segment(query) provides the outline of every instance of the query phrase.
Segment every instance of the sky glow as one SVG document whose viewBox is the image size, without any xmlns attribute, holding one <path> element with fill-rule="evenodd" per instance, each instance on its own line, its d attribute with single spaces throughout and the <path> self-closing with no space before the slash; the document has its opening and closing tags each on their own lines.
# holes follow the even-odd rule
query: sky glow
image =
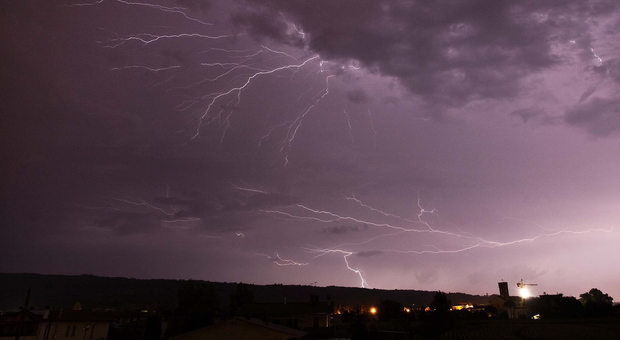
<svg viewBox="0 0 620 340">
<path fill-rule="evenodd" d="M 620 159 L 618 155 L 620 124 L 620 5 L 615 1 L 505 1 L 489 0 L 439 1 L 128 1 L 12 0 L 1 3 L 2 27 L 2 193 L 0 261 L 1 271 L 210 280 L 234 282 L 334 285 L 394 289 L 458 291 L 475 294 L 497 293 L 497 282 L 506 280 L 511 290 L 520 279 L 539 284 L 529 288 L 531 295 L 558 293 L 576 296 L 595 287 L 620 300 L 620 273 L 608 265 L 620 259 Z"/>
</svg>

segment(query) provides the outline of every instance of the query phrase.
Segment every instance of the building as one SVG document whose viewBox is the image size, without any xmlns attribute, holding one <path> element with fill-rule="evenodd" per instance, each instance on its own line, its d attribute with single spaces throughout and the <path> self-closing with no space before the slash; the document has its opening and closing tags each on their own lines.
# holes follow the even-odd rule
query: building
<svg viewBox="0 0 620 340">
<path fill-rule="evenodd" d="M 474 307 L 473 303 L 466 302 L 462 302 L 455 305 L 452 305 L 450 309 L 451 310 L 457 311 L 458 310 L 473 310 L 474 308 Z"/>
<path fill-rule="evenodd" d="M 19 340 L 107 340 L 142 339 L 148 318 L 154 316 L 152 312 L 133 311 L 93 311 L 71 310 L 30 310 L 26 309 L 16 312 L 0 315 L 0 340 L 14 340 L 19 333 Z"/>
<path fill-rule="evenodd" d="M 329 301 L 318 301 L 318 297 L 313 296 L 310 302 L 257 303 L 246 304 L 241 306 L 236 313 L 241 316 L 255 318 L 288 327 L 298 329 L 324 328 L 331 326 L 331 317 L 334 311 L 333 304 Z"/>
<path fill-rule="evenodd" d="M 528 310 L 524 304 L 524 298 L 516 296 L 509 296 L 508 282 L 498 282 L 500 295 L 492 295 L 491 298 L 487 304 L 496 308 L 500 314 L 505 314 L 511 319 L 525 317 L 529 316 Z"/>
<path fill-rule="evenodd" d="M 32 311 L 24 309 L 18 312 L 10 313 L 0 316 L 0 340 L 14 339 L 19 335 L 19 340 L 101 340 L 108 339 L 108 333 L 112 319 L 102 315 L 79 311 L 60 311 L 56 312 L 48 310 L 40 311 Z"/>
</svg>

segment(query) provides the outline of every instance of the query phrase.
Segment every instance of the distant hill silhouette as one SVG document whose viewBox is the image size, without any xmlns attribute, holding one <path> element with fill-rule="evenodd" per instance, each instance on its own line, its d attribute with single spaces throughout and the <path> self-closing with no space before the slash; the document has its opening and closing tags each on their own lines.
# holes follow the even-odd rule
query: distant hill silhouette
<svg viewBox="0 0 620 340">
<path fill-rule="evenodd" d="M 41 308 L 48 306 L 56 308 L 70 308 L 78 301 L 85 310 L 98 309 L 136 309 L 169 310 L 174 306 L 177 290 L 188 280 L 140 279 L 113 277 L 101 277 L 90 275 L 52 275 L 13 273 L 0 273 L 0 310 L 15 310 L 23 304 L 27 289 L 31 287 L 30 307 Z M 435 291 L 364 289 L 360 288 L 330 286 L 326 287 L 275 284 L 271 285 L 257 285 L 247 284 L 254 294 L 254 302 L 300 302 L 309 301 L 311 296 L 318 296 L 322 302 L 329 296 L 336 305 L 362 305 L 375 304 L 382 300 L 393 300 L 405 305 L 427 306 L 435 295 Z M 229 297 L 234 294 L 237 283 L 228 283 L 212 282 L 222 305 L 227 306 L 229 302 Z M 459 293 L 449 293 L 448 297 L 453 303 L 468 302 L 480 304 L 488 302 L 489 297 Z"/>
</svg>

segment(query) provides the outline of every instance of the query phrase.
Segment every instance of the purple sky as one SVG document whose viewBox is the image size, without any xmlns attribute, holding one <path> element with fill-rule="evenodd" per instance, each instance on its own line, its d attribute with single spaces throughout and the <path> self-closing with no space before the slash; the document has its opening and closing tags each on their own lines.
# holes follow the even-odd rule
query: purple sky
<svg viewBox="0 0 620 340">
<path fill-rule="evenodd" d="M 536 284 L 533 294 L 560 292 L 575 296 L 596 287 L 620 300 L 619 242 L 620 200 L 620 5 L 617 1 L 503 1 L 493 0 L 435 1 L 211 1 L 187 0 L 152 2 L 101 0 L 97 2 L 10 0 L 0 2 L 1 118 L 0 271 L 211 280 L 256 283 L 306 284 L 496 293 L 498 280 L 508 281 L 514 295 L 519 279 Z"/>
</svg>

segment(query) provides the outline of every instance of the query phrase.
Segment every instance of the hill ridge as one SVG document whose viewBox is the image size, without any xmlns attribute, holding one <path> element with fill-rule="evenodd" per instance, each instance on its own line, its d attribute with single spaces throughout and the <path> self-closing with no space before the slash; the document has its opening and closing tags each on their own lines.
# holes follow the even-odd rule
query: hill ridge
<svg viewBox="0 0 620 340">
<path fill-rule="evenodd" d="M 0 273 L 0 310 L 18 309 L 22 305 L 28 288 L 32 289 L 30 307 L 39 308 L 50 306 L 57 308 L 69 308 L 78 301 L 84 309 L 148 309 L 159 310 L 172 309 L 175 303 L 177 290 L 189 280 L 173 279 L 142 279 L 123 277 L 107 277 L 88 274 L 72 275 L 24 273 Z M 382 300 L 393 300 L 405 305 L 426 306 L 437 291 L 411 290 L 393 290 L 351 287 L 271 284 L 263 285 L 244 283 L 253 291 L 256 302 L 278 302 L 282 301 L 297 302 L 310 301 L 310 296 L 317 296 L 323 301 L 329 298 L 336 304 L 349 305 L 362 305 L 375 304 Z M 228 306 L 229 297 L 233 294 L 238 283 L 234 282 L 218 282 L 202 280 L 193 280 L 212 283 L 222 306 Z M 485 303 L 489 300 L 488 296 L 473 295 L 464 293 L 446 293 L 453 303 L 468 302 L 479 304 Z"/>
</svg>

